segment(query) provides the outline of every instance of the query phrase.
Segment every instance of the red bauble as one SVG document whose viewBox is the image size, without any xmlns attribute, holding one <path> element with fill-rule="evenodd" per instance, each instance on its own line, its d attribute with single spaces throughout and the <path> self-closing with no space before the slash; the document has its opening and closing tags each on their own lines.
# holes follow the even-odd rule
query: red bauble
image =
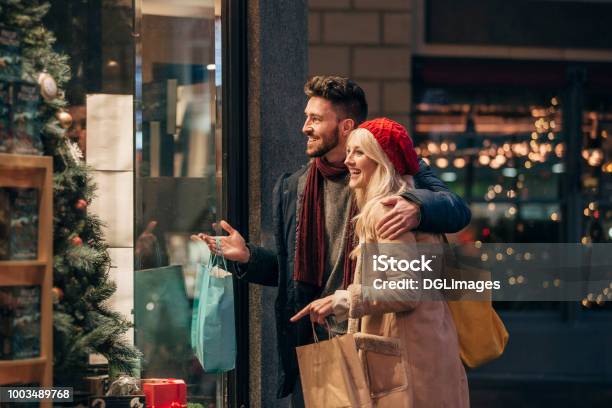
<svg viewBox="0 0 612 408">
<path fill-rule="evenodd" d="M 76 202 L 75 207 L 76 209 L 80 210 L 84 210 L 86 209 L 88 204 L 86 200 L 82 199 L 80 199 Z"/>
<path fill-rule="evenodd" d="M 71 239 L 71 243 L 75 246 L 81 246 L 83 243 L 82 239 L 78 236 L 76 236 Z"/>
<path fill-rule="evenodd" d="M 53 303 L 57 304 L 58 303 L 62 300 L 64 295 L 63 291 L 59 288 L 57 287 L 53 287 L 52 290 Z"/>
</svg>

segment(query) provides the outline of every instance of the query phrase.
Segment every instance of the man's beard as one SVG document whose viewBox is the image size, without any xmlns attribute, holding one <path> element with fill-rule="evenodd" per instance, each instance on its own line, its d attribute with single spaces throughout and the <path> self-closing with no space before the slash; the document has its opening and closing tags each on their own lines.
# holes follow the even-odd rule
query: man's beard
<svg viewBox="0 0 612 408">
<path fill-rule="evenodd" d="M 339 129 L 335 129 L 337 130 L 333 133 L 334 138 L 326 140 L 322 138 L 323 144 L 318 147 L 315 151 L 311 152 L 307 151 L 307 155 L 312 158 L 317 158 L 323 156 L 333 149 L 338 146 L 339 140 Z"/>
</svg>

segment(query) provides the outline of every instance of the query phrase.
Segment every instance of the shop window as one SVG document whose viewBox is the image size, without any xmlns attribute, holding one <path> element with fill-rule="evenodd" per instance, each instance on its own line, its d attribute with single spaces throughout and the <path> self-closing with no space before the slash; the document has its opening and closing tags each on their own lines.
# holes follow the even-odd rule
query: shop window
<svg viewBox="0 0 612 408">
<path fill-rule="evenodd" d="M 538 86 L 529 87 L 504 85 L 504 74 L 498 72 L 500 78 L 487 79 L 486 70 L 471 69 L 468 62 L 463 68 L 470 73 L 463 84 L 454 80 L 462 74 L 449 75 L 444 63 L 432 68 L 424 62 L 423 66 L 417 64 L 413 111 L 413 132 L 418 152 L 427 161 L 452 190 L 468 201 L 472 212 L 472 220 L 469 226 L 450 239 L 457 242 L 512 243 L 563 242 L 563 180 L 566 145 L 563 139 L 562 90 Z M 563 306 L 557 302 L 497 302 L 496 307 L 502 310 L 558 310 Z M 471 74 L 480 78 L 471 83 Z"/>
<path fill-rule="evenodd" d="M 413 104 L 413 132 L 417 149 L 450 188 L 469 202 L 472 212 L 472 223 L 452 239 L 461 242 L 551 243 L 579 242 L 585 245 L 612 241 L 612 207 L 609 199 L 612 195 L 612 94 L 603 65 L 593 64 L 574 67 L 551 63 L 508 61 L 442 60 L 425 60 L 415 62 L 415 88 Z M 590 293 L 581 303 L 582 310 L 608 310 L 612 299 L 612 289 L 603 287 L 601 293 Z M 550 302 L 516 302 L 499 304 L 498 308 L 523 309 L 572 309 L 573 305 Z"/>
<path fill-rule="evenodd" d="M 224 163 L 222 159 L 221 92 L 222 29 L 220 0 L 176 1 L 143 0 L 135 2 L 118 0 L 79 2 L 53 0 L 44 24 L 57 35 L 56 50 L 69 55 L 72 77 L 65 89 L 73 122 L 67 135 L 79 145 L 88 163 L 102 152 L 113 167 L 94 168 L 109 182 L 101 186 L 98 202 L 107 202 L 98 208 L 103 218 L 108 213 L 125 222 L 117 222 L 117 230 L 110 231 L 113 255 L 133 250 L 133 258 L 120 264 L 113 259 L 113 267 L 121 271 L 118 284 L 125 297 L 121 302 L 130 306 L 118 311 L 127 316 L 133 308 L 135 345 L 143 354 L 139 373 L 141 378 L 176 378 L 186 381 L 188 401 L 208 406 L 224 407 L 234 392 L 228 384 L 228 374 L 206 374 L 192 351 L 190 331 L 197 265 L 208 261 L 209 252 L 205 245 L 192 242 L 189 235 L 198 232 L 213 233 L 212 225 L 223 213 Z M 130 288 L 133 265 L 133 293 L 126 294 L 125 286 Z"/>
<path fill-rule="evenodd" d="M 187 383 L 190 401 L 208 404 L 223 404 L 226 377 L 221 374 L 205 374 L 192 350 L 190 333 L 192 310 L 198 264 L 206 262 L 209 256 L 208 248 L 200 242 L 190 241 L 190 235 L 196 232 L 213 233 L 212 224 L 220 217 L 222 173 L 221 163 L 220 82 L 220 10 L 216 10 L 214 2 L 167 2 L 144 0 L 141 8 L 139 58 L 141 63 L 136 72 L 136 94 L 141 93 L 141 110 L 137 112 L 136 128 L 135 227 L 136 231 L 135 252 L 135 343 L 144 355 L 142 370 L 142 378 L 182 378 Z"/>
</svg>

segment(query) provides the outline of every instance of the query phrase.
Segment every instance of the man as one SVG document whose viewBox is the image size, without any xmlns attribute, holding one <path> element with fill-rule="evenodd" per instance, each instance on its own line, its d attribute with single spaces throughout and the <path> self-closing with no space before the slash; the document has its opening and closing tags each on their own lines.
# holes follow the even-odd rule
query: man
<svg viewBox="0 0 612 408">
<path fill-rule="evenodd" d="M 345 78 L 330 76 L 316 76 L 305 84 L 305 93 L 309 98 L 305 111 L 306 118 L 302 131 L 307 138 L 306 154 L 314 160 L 295 173 L 281 176 L 275 186 L 273 204 L 276 251 L 265 249 L 245 242 L 241 235 L 223 220 L 220 224 L 230 235 L 221 238 L 221 248 L 217 248 L 214 237 L 200 234 L 213 251 L 222 251 L 225 258 L 239 262 L 239 273 L 248 282 L 278 287 L 276 306 L 277 343 L 279 355 L 279 386 L 277 396 L 281 398 L 293 393 L 293 406 L 303 406 L 295 347 L 313 342 L 311 324 L 307 319 L 290 322 L 292 316 L 316 299 L 319 307 L 331 307 L 331 294 L 351 283 L 354 266 L 348 256 L 353 238 L 350 221 L 352 217 L 350 192 L 348 186 L 348 171 L 344 165 L 347 138 L 351 131 L 367 118 L 367 104 L 363 90 L 354 82 Z M 471 216 L 469 210 L 461 198 L 450 192 L 444 184 L 434 176 L 430 168 L 421 159 L 419 173 L 413 177 L 417 189 L 386 201 L 386 205 L 395 206 L 377 226 L 378 236 L 392 239 L 413 228 L 431 232 L 456 232 L 468 224 Z M 346 328 L 332 320 L 332 330 L 342 333 Z"/>
</svg>

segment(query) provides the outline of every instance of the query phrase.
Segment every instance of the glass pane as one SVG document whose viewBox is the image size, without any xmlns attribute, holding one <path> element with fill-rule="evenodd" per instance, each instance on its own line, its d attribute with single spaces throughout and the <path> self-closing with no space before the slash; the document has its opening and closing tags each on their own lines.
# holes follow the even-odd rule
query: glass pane
<svg viewBox="0 0 612 408">
<path fill-rule="evenodd" d="M 68 103 L 67 112 L 72 116 L 72 124 L 68 129 L 67 135 L 72 141 L 77 143 L 83 155 L 83 159 L 87 161 L 87 128 L 88 114 L 99 123 L 102 118 L 115 121 L 116 117 L 109 118 L 109 112 L 114 113 L 112 109 L 102 103 L 91 109 L 96 95 L 132 95 L 134 84 L 134 62 L 133 12 L 131 1 L 111 1 L 89 2 L 61 0 L 52 0 L 50 9 L 44 19 L 44 25 L 58 38 L 53 47 L 57 52 L 68 55 L 71 72 L 71 78 L 64 88 Z M 105 137 L 114 142 L 118 140 L 125 142 L 126 134 Z M 99 126 L 89 138 L 98 137 Z M 98 147 L 103 143 L 95 142 Z"/>
<path fill-rule="evenodd" d="M 224 403 L 218 396 L 224 396 L 224 376 L 204 373 L 191 348 L 190 339 L 191 317 L 197 265 L 208 260 L 208 250 L 204 245 L 190 241 L 189 236 L 196 232 L 211 232 L 211 225 L 219 217 L 221 197 L 221 133 L 219 104 L 220 88 L 220 54 L 220 5 L 212 1 L 175 1 L 143 0 L 140 15 L 140 42 L 138 58 L 136 92 L 141 98 L 141 110 L 137 112 L 136 149 L 136 196 L 135 211 L 137 235 L 135 246 L 135 342 L 144 355 L 142 378 L 164 377 L 184 379 L 187 384 L 189 401 L 221 407 Z"/>
<path fill-rule="evenodd" d="M 132 201 L 132 143 L 133 133 L 132 120 L 134 65 L 133 7 L 131 1 L 121 0 L 84 1 L 52 0 L 42 24 L 58 38 L 53 44 L 54 50 L 68 57 L 67 62 L 70 68 L 70 80 L 59 88 L 64 90 L 67 103 L 66 111 L 58 115 L 69 141 L 73 158 L 84 161 L 93 170 L 89 174 L 97 185 L 95 198 L 88 202 L 80 193 L 73 209 L 98 216 L 105 223 L 103 244 L 107 245 L 112 267 L 109 271 L 109 277 L 119 288 L 104 304 L 128 320 L 132 307 L 132 263 L 121 259 L 120 253 L 127 254 L 131 251 L 133 224 L 131 209 Z M 86 372 L 98 375 L 116 375 L 116 369 L 100 354 L 90 354 L 89 360 L 81 358 L 79 352 L 72 352 L 75 341 L 82 343 L 77 349 L 86 350 L 91 347 L 96 351 L 109 350 L 92 331 L 97 324 L 85 323 L 99 320 L 96 313 L 84 320 L 80 315 L 82 307 L 74 304 L 74 295 L 61 297 L 53 310 L 63 311 L 74 318 L 74 327 L 83 327 L 79 337 L 76 329 L 62 334 L 63 330 L 56 331 L 54 339 L 54 383 L 74 387 L 75 395 L 74 406 L 88 404 L 81 379 Z M 58 292 L 99 281 L 100 274 L 108 272 L 99 268 L 71 267 L 56 264 L 54 278 Z M 53 214 L 58 220 L 55 240 L 56 258 L 65 251 L 63 241 L 73 229 L 72 225 L 82 216 L 60 209 Z M 71 192 L 60 192 L 55 203 L 73 201 Z M 86 248 L 92 244 L 82 235 L 75 242 Z M 128 332 L 112 336 L 131 343 Z M 92 395 L 101 395 L 103 387 L 91 390 Z M 34 2 L 22 2 L 27 9 L 33 7 Z M 56 166 L 56 172 L 64 166 Z M 91 298 L 88 302 L 99 303 Z"/>
<path fill-rule="evenodd" d="M 454 192 L 465 198 L 471 204 L 472 222 L 452 239 L 464 242 L 497 242 L 518 243 L 562 241 L 562 188 L 564 145 L 562 134 L 560 99 L 554 92 L 473 85 L 468 88 L 457 86 L 417 88 L 414 113 L 415 139 L 418 150 Z M 560 304 L 553 302 L 504 302 L 496 304 L 497 309 L 557 309 Z"/>
</svg>

